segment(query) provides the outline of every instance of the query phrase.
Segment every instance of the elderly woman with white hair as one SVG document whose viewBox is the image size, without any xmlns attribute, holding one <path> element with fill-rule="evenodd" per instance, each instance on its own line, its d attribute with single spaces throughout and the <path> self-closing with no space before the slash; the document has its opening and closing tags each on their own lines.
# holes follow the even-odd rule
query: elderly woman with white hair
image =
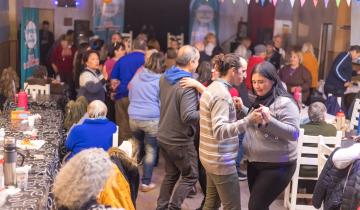
<svg viewBox="0 0 360 210">
<path fill-rule="evenodd" d="M 310 122 L 306 124 L 301 126 L 304 130 L 304 134 L 307 135 L 318 136 L 316 135 L 329 136 L 336 136 L 337 131 L 334 125 L 329 124 L 325 121 L 325 117 L 327 110 L 325 106 L 322 102 L 314 102 L 309 106 L 308 113 L 308 117 L 309 115 Z"/>
<path fill-rule="evenodd" d="M 66 148 L 71 151 L 71 152 L 68 158 L 69 159 L 73 156 L 79 152 L 84 149 L 93 148 L 101 148 L 107 151 L 112 145 L 112 137 L 116 130 L 116 125 L 112 122 L 106 118 L 107 111 L 107 107 L 103 102 L 99 100 L 95 100 L 88 105 L 87 112 L 89 118 L 84 120 L 83 124 L 75 126 L 70 132 L 67 139 L 65 143 Z"/>
<path fill-rule="evenodd" d="M 61 210 L 84 209 L 106 209 L 105 206 L 97 204 L 96 200 L 98 196 L 103 189 L 108 179 L 114 171 L 114 166 L 108 154 L 101 149 L 89 149 L 81 152 L 63 166 L 55 178 L 53 191 L 57 208 Z"/>
</svg>

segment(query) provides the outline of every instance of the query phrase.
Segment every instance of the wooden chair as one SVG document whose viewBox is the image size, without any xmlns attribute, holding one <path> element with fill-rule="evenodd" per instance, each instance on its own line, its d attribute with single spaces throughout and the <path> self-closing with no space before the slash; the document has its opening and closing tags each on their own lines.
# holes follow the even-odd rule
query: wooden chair
<svg viewBox="0 0 360 210">
<path fill-rule="evenodd" d="M 128 50 L 129 48 L 130 52 L 132 50 L 133 36 L 133 32 L 131 31 L 128 33 L 121 33 L 122 38 L 123 40 L 127 40 L 127 45 L 129 46 L 126 46 Z"/>
<path fill-rule="evenodd" d="M 169 31 L 167 34 L 167 46 L 170 47 L 171 43 L 171 41 L 175 41 L 174 40 L 178 42 L 179 43 L 179 47 L 182 47 L 184 44 L 184 33 L 179 34 L 181 35 L 177 35 L 171 34 Z"/>
<path fill-rule="evenodd" d="M 349 124 L 350 128 L 350 129 L 354 129 L 359 125 L 359 121 L 360 105 L 360 99 L 356 99 L 354 104 L 353 111 L 351 116 L 350 125 Z"/>
<path fill-rule="evenodd" d="M 116 131 L 113 135 L 112 147 L 114 147 L 118 148 L 126 153 L 129 157 L 130 158 L 132 157 L 133 149 L 132 143 L 129 141 L 123 141 L 120 146 L 118 140 L 118 136 L 119 128 L 117 125 L 117 129 Z"/>
<path fill-rule="evenodd" d="M 310 136 L 304 135 L 304 129 L 300 129 L 300 135 L 298 140 L 297 153 L 298 153 L 297 158 L 297 164 L 296 169 L 291 181 L 291 185 L 290 183 L 285 190 L 284 205 L 287 208 L 291 210 L 301 209 L 302 210 L 316 210 L 312 205 L 301 205 L 297 204 L 297 199 L 300 198 L 312 199 L 312 194 L 298 193 L 298 184 L 299 180 L 317 180 L 317 169 L 314 176 L 304 176 L 300 174 L 301 169 L 300 169 L 302 165 L 317 167 L 318 163 L 317 156 L 318 152 L 318 148 L 311 146 L 307 146 L 307 144 L 312 144 L 317 145 L 319 142 L 320 136 Z"/>
<path fill-rule="evenodd" d="M 325 142 L 321 139 L 318 147 L 319 151 L 318 158 L 318 177 L 320 176 L 322 169 L 323 169 L 328 158 L 334 149 L 325 144 Z"/>
<path fill-rule="evenodd" d="M 29 84 L 25 82 L 24 85 L 25 91 L 26 91 L 28 95 L 32 95 L 34 94 L 38 95 L 39 94 L 46 95 L 50 95 L 50 84 L 47 84 L 43 86 L 41 85 L 29 85 Z"/>
<path fill-rule="evenodd" d="M 304 129 L 301 129 L 297 148 L 298 155 L 297 160 L 297 164 L 295 172 L 291 182 L 291 185 L 289 184 L 285 191 L 284 206 L 290 208 L 290 210 L 294 210 L 298 209 L 300 210 L 315 209 L 312 205 L 297 205 L 297 198 L 302 198 L 311 199 L 313 194 L 298 193 L 298 184 L 299 180 L 317 180 L 319 175 L 323 167 L 319 166 L 319 147 L 320 141 L 329 148 L 339 146 L 341 143 L 342 131 L 337 131 L 337 135 L 334 137 L 312 136 L 304 135 Z M 312 175 L 310 176 L 306 175 L 303 170 L 305 170 L 304 166 L 316 169 L 313 173 L 308 173 Z"/>
</svg>

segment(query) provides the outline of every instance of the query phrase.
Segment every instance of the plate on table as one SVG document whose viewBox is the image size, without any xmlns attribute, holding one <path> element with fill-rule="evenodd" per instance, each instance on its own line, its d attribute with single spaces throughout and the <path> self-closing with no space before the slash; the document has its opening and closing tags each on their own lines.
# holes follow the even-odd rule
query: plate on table
<svg viewBox="0 0 360 210">
<path fill-rule="evenodd" d="M 45 141 L 43 140 L 32 140 L 25 138 L 25 139 L 18 141 L 17 142 L 17 147 L 23 150 L 30 149 L 39 150 L 45 143 Z"/>
</svg>

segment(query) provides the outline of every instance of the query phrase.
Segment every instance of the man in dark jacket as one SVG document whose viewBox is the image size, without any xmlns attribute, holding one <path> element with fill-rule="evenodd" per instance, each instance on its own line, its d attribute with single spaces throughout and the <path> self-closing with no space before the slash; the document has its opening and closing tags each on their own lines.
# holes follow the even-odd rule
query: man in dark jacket
<svg viewBox="0 0 360 210">
<path fill-rule="evenodd" d="M 160 193 L 157 203 L 157 210 L 167 209 L 171 210 L 176 209 L 181 209 L 181 204 L 197 181 L 198 173 L 197 153 L 194 144 L 194 130 L 193 125 L 199 122 L 198 101 L 198 95 L 196 90 L 192 88 L 181 88 L 179 82 L 183 77 L 191 77 L 197 68 L 200 55 L 197 49 L 188 45 L 179 49 L 178 55 L 176 59 L 176 65 L 165 72 L 160 79 L 160 99 L 161 103 L 160 114 L 159 129 L 157 138 L 159 146 L 165 160 L 165 176 L 161 186 Z M 181 178 L 175 190 L 174 187 L 181 175 Z"/>
<path fill-rule="evenodd" d="M 360 56 L 360 46 L 356 45 L 350 47 L 349 51 L 340 53 L 335 59 L 333 63 L 330 71 L 328 76 L 326 80 L 324 89 L 326 94 L 332 94 L 336 96 L 342 97 L 347 87 L 351 86 L 351 78 L 354 74 L 355 73 L 352 68 L 352 62 L 357 60 Z"/>
</svg>

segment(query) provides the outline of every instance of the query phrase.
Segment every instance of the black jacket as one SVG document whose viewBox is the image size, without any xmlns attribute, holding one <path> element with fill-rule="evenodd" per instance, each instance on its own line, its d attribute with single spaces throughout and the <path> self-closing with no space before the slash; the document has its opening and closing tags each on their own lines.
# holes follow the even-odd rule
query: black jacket
<svg viewBox="0 0 360 210">
<path fill-rule="evenodd" d="M 343 96 L 346 89 L 344 86 L 345 82 L 347 82 L 351 81 L 351 78 L 353 73 L 352 64 L 352 60 L 350 52 L 342 52 L 335 58 L 328 76 L 327 77 L 324 88 L 325 89 L 325 93 L 330 93 L 336 96 Z"/>
<path fill-rule="evenodd" d="M 199 120 L 199 114 L 198 107 L 199 99 L 197 91 L 193 88 L 185 88 L 180 87 L 179 81 L 172 85 L 162 76 L 160 79 L 160 103 L 161 101 L 160 114 L 159 127 L 157 136 L 157 140 L 162 143 L 165 144 L 178 146 L 194 144 L 195 131 L 195 127 Z"/>
<path fill-rule="evenodd" d="M 333 154 L 338 150 L 336 149 L 331 155 L 327 161 L 320 175 L 319 179 L 316 184 L 314 191 L 312 200 L 313 202 L 313 206 L 319 209 L 324 201 L 324 210 L 339 210 L 337 209 L 351 210 L 356 209 L 360 204 L 360 160 L 354 162 L 353 167 L 350 166 L 344 169 L 340 170 L 335 167 L 332 160 Z M 351 170 L 347 180 L 347 176 L 349 169 Z M 344 187 L 346 182 L 346 187 Z"/>
</svg>

